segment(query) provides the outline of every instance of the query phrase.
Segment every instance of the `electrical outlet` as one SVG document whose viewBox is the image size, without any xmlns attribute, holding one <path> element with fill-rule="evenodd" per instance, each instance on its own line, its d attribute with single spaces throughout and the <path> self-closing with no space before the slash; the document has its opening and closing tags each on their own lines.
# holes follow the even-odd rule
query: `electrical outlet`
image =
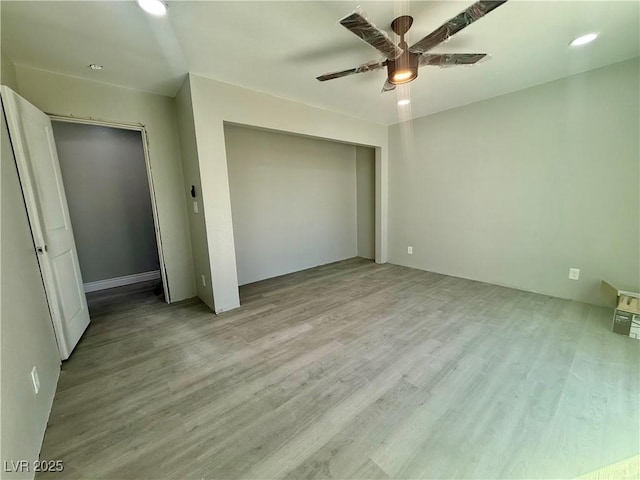
<svg viewBox="0 0 640 480">
<path fill-rule="evenodd" d="M 40 382 L 37 370 L 38 369 L 34 366 L 32 369 L 31 374 L 31 378 L 33 385 L 34 391 L 37 395 L 38 394 L 40 389 Z"/>
<path fill-rule="evenodd" d="M 412 246 L 408 246 L 407 249 L 407 253 L 410 255 L 414 254 L 413 253 L 413 248 Z"/>
<path fill-rule="evenodd" d="M 198 213 L 198 205 L 197 201 L 194 201 L 193 204 L 193 213 Z"/>
<path fill-rule="evenodd" d="M 570 268 L 569 271 L 569 277 L 567 278 L 574 280 L 579 280 L 580 273 L 580 269 L 576 268 Z"/>
<path fill-rule="evenodd" d="M 201 275 L 201 282 L 203 286 L 206 286 L 206 279 L 204 275 Z"/>
</svg>

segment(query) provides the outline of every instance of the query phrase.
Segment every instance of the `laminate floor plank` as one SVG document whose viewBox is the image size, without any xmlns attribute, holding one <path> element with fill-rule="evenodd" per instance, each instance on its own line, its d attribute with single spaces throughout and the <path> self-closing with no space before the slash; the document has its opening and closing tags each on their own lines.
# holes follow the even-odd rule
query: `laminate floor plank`
<svg viewBox="0 0 640 480">
<path fill-rule="evenodd" d="M 64 362 L 40 458 L 61 460 L 66 464 L 63 473 L 39 474 L 38 478 L 153 479 L 218 479 L 476 478 L 572 478 L 631 457 L 640 453 L 640 342 L 610 332 L 611 313 L 608 309 L 464 279 L 354 258 L 240 287 L 242 307 L 216 316 L 197 299 L 167 305 L 155 292 L 156 281 L 87 295 L 93 321 L 69 360 Z"/>
</svg>

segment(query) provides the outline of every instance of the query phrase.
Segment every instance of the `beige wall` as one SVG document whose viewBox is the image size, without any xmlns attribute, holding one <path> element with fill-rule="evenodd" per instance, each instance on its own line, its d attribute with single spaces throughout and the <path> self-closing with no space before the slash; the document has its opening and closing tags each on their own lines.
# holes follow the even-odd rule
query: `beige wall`
<svg viewBox="0 0 640 480">
<path fill-rule="evenodd" d="M 1 137 L 1 213 L 0 236 L 1 249 L 0 266 L 0 362 L 1 367 L 0 418 L 1 425 L 0 462 L 26 460 L 30 462 L 37 460 L 52 404 L 60 369 L 60 360 L 32 238 L 14 159 L 3 113 Z M 35 395 L 31 380 L 31 368 L 37 368 L 41 385 L 39 393 Z M 8 474 L 1 472 L 2 478 L 33 478 L 33 472 L 21 474 Z"/>
<path fill-rule="evenodd" d="M 239 305 L 239 301 L 235 250 L 229 188 L 227 161 L 224 138 L 224 122 L 233 123 L 355 144 L 376 146 L 376 152 L 376 187 L 376 262 L 386 262 L 386 212 L 387 126 L 357 120 L 353 118 L 190 74 L 189 76 L 197 144 L 199 170 L 203 191 L 208 249 L 210 261 L 216 313 L 235 308 Z"/>
<path fill-rule="evenodd" d="M 190 82 L 186 79 L 176 97 L 176 109 L 181 148 L 185 189 L 185 197 L 188 205 L 187 212 L 189 220 L 191 244 L 193 255 L 196 291 L 199 298 L 215 311 L 206 231 L 205 224 L 205 213 L 202 198 L 202 188 L 198 165 L 198 156 L 191 98 Z M 196 198 L 191 197 L 190 190 L 192 184 L 196 190 Z M 198 213 L 194 212 L 193 202 L 197 202 Z M 205 280 L 202 282 L 203 275 Z"/>
<path fill-rule="evenodd" d="M 9 87 L 15 91 L 18 91 L 17 83 L 15 66 L 3 50 L 0 50 L 1 63 L 0 66 L 0 83 Z"/>
<path fill-rule="evenodd" d="M 226 124 L 224 129 L 229 177 L 238 280 L 241 285 L 356 256 L 357 251 L 355 146 L 311 138 Z"/>
<path fill-rule="evenodd" d="M 598 291 L 600 279 L 605 279 L 622 289 L 640 290 L 639 92 L 638 59 L 636 59 L 390 127 L 389 214 L 389 258 L 392 263 L 593 303 L 600 302 Z M 568 280 L 569 267 L 581 268 L 580 281 Z M 406 254 L 408 245 L 413 246 L 413 255 Z"/>
<path fill-rule="evenodd" d="M 371 148 L 358 146 L 356 149 L 356 180 L 357 202 L 357 255 L 364 258 L 375 259 L 375 151 Z"/>
<path fill-rule="evenodd" d="M 16 66 L 19 94 L 46 113 L 115 122 L 141 124 L 146 127 L 149 141 L 149 152 L 158 213 L 158 217 L 171 302 L 194 296 L 195 290 L 190 237 L 186 206 L 175 105 L 174 99 L 130 90 L 21 66 Z"/>
</svg>

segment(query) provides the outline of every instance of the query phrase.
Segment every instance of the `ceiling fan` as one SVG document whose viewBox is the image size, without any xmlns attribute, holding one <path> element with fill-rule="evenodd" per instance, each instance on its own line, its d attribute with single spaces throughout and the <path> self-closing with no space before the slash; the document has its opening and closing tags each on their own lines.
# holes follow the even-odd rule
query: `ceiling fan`
<svg viewBox="0 0 640 480">
<path fill-rule="evenodd" d="M 487 0 L 479 0 L 465 10 L 445 23 L 410 47 L 406 44 L 405 35 L 413 23 L 413 18 L 407 15 L 401 16 L 392 21 L 391 28 L 401 38 L 398 45 L 391 40 L 386 32 L 379 29 L 357 11 L 339 21 L 342 25 L 384 55 L 385 59 L 381 61 L 374 61 L 346 70 L 329 73 L 316 77 L 320 81 L 325 81 L 360 73 L 374 71 L 387 67 L 387 79 L 382 90 L 384 92 L 392 90 L 398 85 L 410 82 L 418 77 L 418 68 L 426 65 L 435 66 L 473 65 L 488 55 L 481 53 L 443 54 L 432 54 L 426 53 L 464 28 L 503 4 L 508 0 L 491 1 Z"/>
</svg>

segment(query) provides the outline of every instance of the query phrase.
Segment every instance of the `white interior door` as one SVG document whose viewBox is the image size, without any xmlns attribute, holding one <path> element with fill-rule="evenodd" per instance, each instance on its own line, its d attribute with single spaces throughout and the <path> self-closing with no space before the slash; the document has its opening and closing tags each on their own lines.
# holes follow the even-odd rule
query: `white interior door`
<svg viewBox="0 0 640 480">
<path fill-rule="evenodd" d="M 36 248 L 60 354 L 63 360 L 68 358 L 89 323 L 89 316 L 70 219 L 50 118 L 7 87 L 3 85 L 0 90 L 27 210 Z"/>
</svg>

